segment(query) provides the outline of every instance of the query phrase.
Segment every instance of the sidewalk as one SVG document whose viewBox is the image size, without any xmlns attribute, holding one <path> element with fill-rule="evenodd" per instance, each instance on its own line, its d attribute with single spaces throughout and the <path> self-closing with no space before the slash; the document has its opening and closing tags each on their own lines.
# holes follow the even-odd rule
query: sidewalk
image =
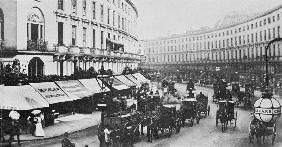
<svg viewBox="0 0 282 147">
<path fill-rule="evenodd" d="M 55 120 L 55 124 L 53 126 L 49 126 L 45 128 L 44 129 L 45 133 L 45 137 L 35 137 L 30 134 L 24 134 L 20 136 L 21 141 L 32 141 L 41 140 L 50 139 L 62 136 L 65 132 L 67 132 L 71 134 L 76 132 L 82 130 L 95 126 L 97 126 L 100 122 L 100 120 L 101 112 L 95 112 L 91 114 L 76 114 L 63 117 L 61 117 Z"/>
</svg>

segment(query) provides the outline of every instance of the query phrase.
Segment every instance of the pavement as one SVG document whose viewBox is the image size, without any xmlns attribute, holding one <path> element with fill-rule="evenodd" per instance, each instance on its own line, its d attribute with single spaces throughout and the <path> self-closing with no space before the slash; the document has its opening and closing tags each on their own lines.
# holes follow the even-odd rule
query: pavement
<svg viewBox="0 0 282 147">
<path fill-rule="evenodd" d="M 63 136 L 64 133 L 67 132 L 70 134 L 74 133 L 78 131 L 86 129 L 92 127 L 97 126 L 100 122 L 100 120 L 101 112 L 94 112 L 91 114 L 77 114 L 61 117 L 55 120 L 55 124 L 53 126 L 49 126 L 45 128 L 44 127 L 45 136 L 43 137 L 37 137 L 33 136 L 30 134 L 22 134 L 20 137 L 21 141 L 34 141 L 50 139 Z"/>
</svg>

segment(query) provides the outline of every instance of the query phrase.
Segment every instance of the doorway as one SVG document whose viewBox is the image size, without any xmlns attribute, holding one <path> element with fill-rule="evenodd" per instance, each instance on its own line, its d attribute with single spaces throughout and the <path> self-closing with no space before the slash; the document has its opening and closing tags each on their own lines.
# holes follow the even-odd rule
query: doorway
<svg viewBox="0 0 282 147">
<path fill-rule="evenodd" d="M 43 76 L 44 74 L 44 63 L 39 57 L 35 57 L 31 59 L 28 65 L 28 75 L 31 76 Z"/>
</svg>

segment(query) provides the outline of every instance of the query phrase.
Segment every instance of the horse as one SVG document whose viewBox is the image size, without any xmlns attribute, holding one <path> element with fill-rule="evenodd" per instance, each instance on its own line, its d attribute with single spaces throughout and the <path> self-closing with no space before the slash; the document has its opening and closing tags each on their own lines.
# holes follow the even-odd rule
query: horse
<svg viewBox="0 0 282 147">
<path fill-rule="evenodd" d="M 263 129 L 259 120 L 255 119 L 254 119 L 250 122 L 249 129 L 249 139 L 250 143 L 252 143 L 254 139 L 254 135 L 256 137 L 257 141 L 258 145 L 259 144 L 261 143 L 261 139 L 264 133 L 264 129 Z"/>
</svg>

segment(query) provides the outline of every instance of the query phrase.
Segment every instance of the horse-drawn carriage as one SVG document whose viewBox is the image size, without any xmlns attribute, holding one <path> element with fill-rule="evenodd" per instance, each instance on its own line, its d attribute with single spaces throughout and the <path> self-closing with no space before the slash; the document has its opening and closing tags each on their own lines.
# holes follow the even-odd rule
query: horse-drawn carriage
<svg viewBox="0 0 282 147">
<path fill-rule="evenodd" d="M 157 139 L 159 136 L 158 134 L 160 130 L 164 135 L 164 133 L 168 133 L 169 137 L 171 136 L 173 131 L 174 131 L 177 133 L 179 133 L 181 128 L 181 121 L 179 112 L 177 111 L 175 106 L 171 105 L 162 105 L 164 106 L 160 106 L 156 109 L 158 110 L 153 112 L 149 115 L 148 116 L 149 122 L 152 122 L 147 126 L 148 140 L 148 141 L 152 142 L 152 139 L 154 135 Z"/>
<path fill-rule="evenodd" d="M 234 112 L 234 108 L 235 102 L 233 101 L 229 101 L 223 100 L 225 101 L 219 101 L 218 104 L 218 110 L 216 112 L 216 126 L 218 126 L 218 123 L 221 123 L 222 127 L 222 132 L 224 132 L 227 128 L 228 123 L 229 121 L 230 125 L 233 124 L 235 128 L 237 124 L 237 112 Z"/>
<path fill-rule="evenodd" d="M 186 99 L 182 100 L 182 103 L 180 108 L 180 112 L 182 116 L 182 125 L 184 126 L 186 119 L 190 122 L 190 126 L 193 126 L 194 122 L 195 118 L 196 119 L 196 123 L 199 124 L 200 118 L 200 114 L 198 110 L 197 109 L 197 100 L 193 98 L 188 98 L 190 99 Z"/>
<path fill-rule="evenodd" d="M 251 94 L 247 92 L 247 93 L 243 91 L 239 91 L 238 93 L 237 91 L 237 98 L 235 104 L 236 107 L 239 107 L 239 105 L 244 104 L 242 105 L 246 108 L 251 107 L 251 96 L 252 98 Z"/>
<path fill-rule="evenodd" d="M 214 93 L 212 99 L 213 97 L 213 102 L 217 102 L 221 100 L 225 100 L 227 96 L 227 91 L 226 86 L 227 88 L 227 83 L 221 79 L 219 80 L 217 80 L 213 85 Z"/>
<path fill-rule="evenodd" d="M 257 142 L 260 143 L 262 138 L 262 143 L 266 142 L 265 141 L 265 137 L 266 137 L 270 136 L 272 145 L 273 145 L 277 134 L 276 123 L 278 119 L 281 115 L 281 107 L 280 103 L 276 99 L 272 97 L 272 92 L 271 94 L 270 90 L 264 90 L 266 91 L 262 94 L 262 98 L 259 99 L 255 102 L 254 107 L 254 113 L 251 114 L 253 118 L 250 123 L 249 130 L 249 136 L 250 142 L 253 142 L 254 138 L 254 136 L 256 136 Z"/>
<path fill-rule="evenodd" d="M 257 143 L 261 143 L 261 138 L 263 143 L 265 142 L 265 137 L 267 136 L 271 136 L 271 142 L 273 146 L 276 136 L 277 132 L 276 131 L 276 123 L 273 121 L 268 123 L 264 123 L 264 122 L 257 120 L 259 119 L 254 118 L 250 123 L 249 128 L 249 140 L 251 144 L 254 140 L 254 136 L 256 137 L 257 141 Z"/>
<path fill-rule="evenodd" d="M 98 137 L 100 141 L 103 140 L 105 134 L 104 133 L 104 129 L 107 128 L 112 131 L 111 132 L 110 136 L 114 142 L 115 143 L 128 143 L 132 145 L 133 144 L 135 140 L 137 140 L 140 134 L 139 131 L 139 126 L 142 121 L 142 114 L 138 113 L 129 113 L 125 114 L 118 114 L 107 116 L 104 117 L 104 120 L 100 126 L 99 124 L 98 133 Z"/>
<path fill-rule="evenodd" d="M 232 89 L 231 91 L 232 93 L 236 98 L 235 106 L 237 107 L 242 104 L 246 108 L 251 107 L 251 99 L 254 95 L 254 89 L 252 85 L 253 84 L 247 83 L 249 84 L 245 84 L 245 86 L 244 90 L 241 90 L 239 86 L 239 83 L 233 83 L 232 85 Z"/>
<path fill-rule="evenodd" d="M 208 105 L 208 97 L 202 94 L 200 94 L 196 96 L 197 104 L 197 109 L 200 114 L 204 113 L 205 117 L 208 115 L 209 117 L 210 109 L 210 105 Z"/>
</svg>

